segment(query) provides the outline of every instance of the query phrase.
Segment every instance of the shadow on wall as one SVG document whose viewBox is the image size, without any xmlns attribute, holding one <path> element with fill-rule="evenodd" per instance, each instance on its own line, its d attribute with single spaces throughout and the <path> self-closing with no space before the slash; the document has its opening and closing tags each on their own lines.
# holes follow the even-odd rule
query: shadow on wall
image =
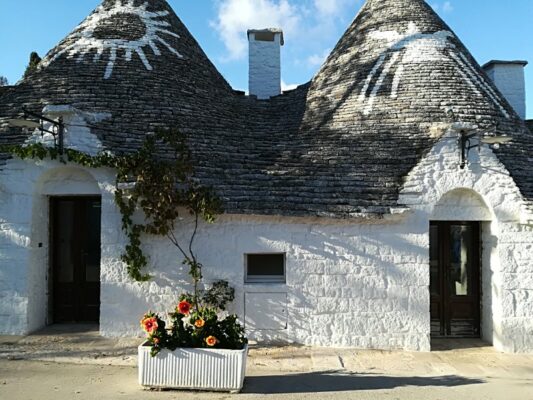
<svg viewBox="0 0 533 400">
<path fill-rule="evenodd" d="M 271 288 L 243 287 L 240 266 L 231 262 L 240 262 L 242 253 L 252 247 L 267 251 L 287 251 L 287 286 L 278 291 L 291 294 L 283 302 L 262 298 L 263 317 L 268 312 L 271 317 L 263 327 L 276 336 L 285 331 L 289 316 L 290 328 L 300 341 L 304 338 L 331 338 L 334 333 L 337 337 L 336 345 L 348 347 L 404 348 L 405 336 L 429 333 L 429 275 L 425 265 L 428 257 L 426 224 L 414 225 L 406 232 L 405 227 L 392 224 L 387 226 L 367 224 L 348 233 L 338 226 L 290 226 L 292 244 L 286 244 L 286 236 L 279 237 L 280 227 L 264 226 L 251 229 L 245 224 L 237 225 L 242 243 L 231 248 L 239 254 L 228 254 L 224 242 L 215 242 L 215 246 L 209 246 L 209 240 L 222 234 L 223 225 L 201 226 L 197 247 L 199 259 L 204 263 L 206 276 L 228 279 L 237 292 L 236 311 L 244 321 L 244 291 L 269 293 L 278 297 L 279 293 Z M 112 279 L 102 282 L 102 325 L 105 335 L 139 335 L 138 321 L 148 309 L 158 312 L 168 311 L 174 304 L 182 289 L 190 289 L 187 271 L 164 239 L 156 239 L 148 245 L 153 281 L 142 285 L 121 279 L 120 263 L 113 263 Z M 395 332 L 401 339 L 382 339 L 379 333 Z M 258 315 L 246 314 L 247 322 L 257 322 Z M 221 254 L 222 269 L 216 265 L 214 254 Z M 179 237 L 189 221 L 185 220 L 177 233 Z M 372 335 L 367 332 L 369 325 L 373 327 Z M 248 306 L 261 304 L 253 300 Z M 352 337 L 366 338 L 359 342 Z M 333 345 L 325 339 L 323 345 Z M 393 320 L 386 320 L 393 315 Z"/>
<path fill-rule="evenodd" d="M 367 226 L 369 231 L 355 239 L 353 236 L 341 234 L 334 236 L 326 232 L 312 230 L 310 234 L 313 238 L 310 243 L 321 243 L 324 248 L 317 248 L 311 244 L 301 245 L 300 250 L 311 256 L 326 262 L 324 279 L 331 280 L 332 287 L 327 288 L 324 294 L 317 296 L 311 293 L 304 287 L 300 289 L 308 302 L 313 305 L 316 301 L 315 297 L 352 298 L 363 300 L 362 309 L 356 310 L 367 315 L 374 312 L 372 305 L 380 304 L 379 311 L 375 311 L 376 316 L 395 311 L 399 314 L 408 312 L 412 325 L 408 327 L 408 321 L 398 320 L 397 332 L 407 333 L 413 331 L 412 326 L 427 327 L 429 323 L 429 272 L 426 266 L 426 258 L 429 263 L 429 249 L 421 244 L 419 238 L 428 234 L 417 230 L 423 225 L 412 228 L 411 232 L 403 232 L 404 227 L 390 225 L 390 231 L 382 235 L 378 235 L 380 227 Z M 384 320 L 376 320 L 383 334 L 392 328 Z M 345 329 L 334 321 L 332 325 L 323 327 L 327 330 L 334 329 L 340 332 Z M 407 239 L 412 233 L 417 238 L 412 240 Z M 344 313 L 353 311 L 353 304 Z M 296 304 L 299 308 L 307 304 Z M 348 330 L 345 334 L 356 334 Z M 302 239 L 299 243 L 307 243 Z"/>
<path fill-rule="evenodd" d="M 266 394 L 301 393 L 340 392 L 359 390 L 383 390 L 409 386 L 420 387 L 452 387 L 485 383 L 485 381 L 478 379 L 466 378 L 454 375 L 431 377 L 401 377 L 366 374 L 340 373 L 333 371 L 301 374 L 246 377 L 243 393 Z"/>
</svg>

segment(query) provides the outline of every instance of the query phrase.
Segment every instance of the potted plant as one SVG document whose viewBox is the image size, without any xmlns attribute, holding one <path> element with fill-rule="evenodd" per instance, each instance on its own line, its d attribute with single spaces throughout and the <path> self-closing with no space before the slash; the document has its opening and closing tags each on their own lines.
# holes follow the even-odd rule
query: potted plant
<svg viewBox="0 0 533 400">
<path fill-rule="evenodd" d="M 243 328 L 235 315 L 226 315 L 225 306 L 234 299 L 234 290 L 224 281 L 215 282 L 209 290 L 202 289 L 202 264 L 198 261 L 194 249 L 194 243 L 201 220 L 211 224 L 222 211 L 222 203 L 211 188 L 201 186 L 195 178 L 186 136 L 176 130 L 161 130 L 152 135 L 148 135 L 139 152 L 114 158 L 104 153 L 97 163 L 113 166 L 117 171 L 116 203 L 122 214 L 122 228 L 129 240 L 121 259 L 126 263 L 129 276 L 140 282 L 151 280 L 151 276 L 144 271 L 150 260 L 141 247 L 143 235 L 165 236 L 176 249 L 183 260 L 183 264 L 188 266 L 194 289 L 192 294 L 185 293 L 180 298 L 175 310 L 168 314 L 168 323 L 159 315 L 150 312 L 142 318 L 141 324 L 148 337 L 146 342 L 139 347 L 139 380 L 141 385 L 154 388 L 166 388 L 237 391 L 242 388 L 246 363 L 247 345 Z M 188 243 L 180 243 L 175 235 L 176 225 L 183 221 L 182 214 L 184 210 L 192 217 L 193 227 Z"/>
<path fill-rule="evenodd" d="M 141 320 L 142 329 L 147 333 L 147 341 L 138 347 L 139 363 L 139 381 L 142 386 L 153 388 L 164 388 L 239 392 L 242 388 L 244 380 L 248 347 L 243 328 L 235 315 L 224 315 L 226 304 L 234 299 L 234 292 L 225 281 L 218 281 L 210 289 L 197 295 L 183 294 L 176 308 L 169 315 L 169 325 L 159 315 L 149 312 Z"/>
</svg>

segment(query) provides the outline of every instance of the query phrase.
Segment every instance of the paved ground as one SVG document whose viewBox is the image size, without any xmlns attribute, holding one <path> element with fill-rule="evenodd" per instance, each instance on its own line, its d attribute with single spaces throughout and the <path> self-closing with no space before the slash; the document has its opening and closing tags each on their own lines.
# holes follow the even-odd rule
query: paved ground
<svg viewBox="0 0 533 400">
<path fill-rule="evenodd" d="M 109 340 L 98 337 L 97 331 L 83 327 L 77 332 L 70 330 L 66 335 L 54 327 L 40 334 L 27 337 L 0 337 L 0 399 L 18 400 L 109 399 L 234 399 L 253 399 L 266 397 L 272 399 L 405 399 L 532 400 L 533 396 L 533 355 L 506 355 L 498 353 L 479 342 L 468 341 L 448 343 L 436 343 L 437 351 L 430 353 L 367 351 L 297 347 L 275 348 L 251 348 L 244 391 L 238 395 L 168 391 L 164 392 L 145 391 L 138 386 L 137 379 L 135 348 L 139 340 Z"/>
</svg>

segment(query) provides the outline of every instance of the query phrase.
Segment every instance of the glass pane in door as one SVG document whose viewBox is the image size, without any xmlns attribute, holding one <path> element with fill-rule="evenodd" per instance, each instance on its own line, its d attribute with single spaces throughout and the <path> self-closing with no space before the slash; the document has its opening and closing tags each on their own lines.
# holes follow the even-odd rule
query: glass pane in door
<svg viewBox="0 0 533 400">
<path fill-rule="evenodd" d="M 473 252 L 472 246 L 473 242 L 473 234 L 471 226 L 461 225 L 450 225 L 450 268 L 448 276 L 450 294 L 457 296 L 466 296 L 470 295 L 470 287 Z"/>
</svg>

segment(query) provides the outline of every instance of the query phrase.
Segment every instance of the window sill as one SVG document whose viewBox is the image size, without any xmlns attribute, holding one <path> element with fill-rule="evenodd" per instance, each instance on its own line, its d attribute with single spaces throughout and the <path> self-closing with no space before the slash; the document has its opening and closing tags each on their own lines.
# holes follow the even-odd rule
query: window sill
<svg viewBox="0 0 533 400">
<path fill-rule="evenodd" d="M 278 293 L 276 292 L 285 293 L 288 291 L 288 287 L 286 283 L 275 282 L 265 283 L 267 282 L 260 283 L 262 282 L 246 282 L 243 286 L 245 292 L 269 292 Z"/>
</svg>

